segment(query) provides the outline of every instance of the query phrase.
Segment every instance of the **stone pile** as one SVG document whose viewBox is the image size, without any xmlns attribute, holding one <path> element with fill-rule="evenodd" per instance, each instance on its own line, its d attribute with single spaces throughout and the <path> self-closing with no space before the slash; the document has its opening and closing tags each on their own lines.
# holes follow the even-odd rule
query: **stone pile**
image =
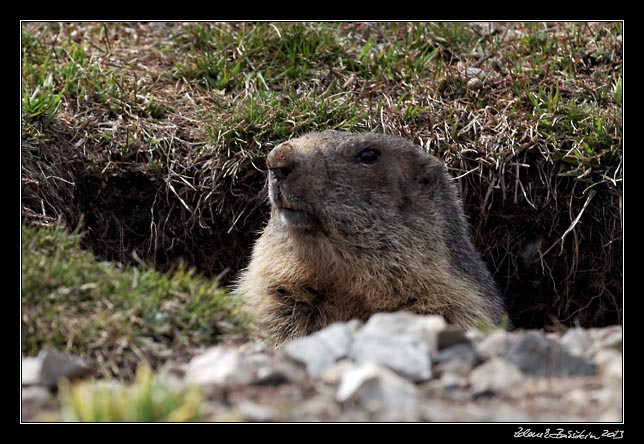
<svg viewBox="0 0 644 444">
<path fill-rule="evenodd" d="M 333 324 L 320 331 L 289 343 L 278 349 L 261 343 L 214 346 L 185 363 L 170 362 L 159 371 L 170 385 L 201 387 L 206 399 L 205 414 L 212 421 L 284 422 L 299 421 L 364 421 L 507 422 L 622 421 L 622 328 L 618 326 L 593 329 L 571 329 L 562 334 L 539 331 L 461 331 L 450 326 L 440 317 L 399 312 L 377 314 L 364 324 L 357 321 Z M 42 398 L 52 381 L 25 380 L 25 367 L 31 366 L 31 373 L 38 372 L 35 358 L 24 358 L 23 363 L 23 420 L 38 420 L 38 405 L 52 407 L 52 398 Z M 38 392 L 37 403 L 28 396 L 35 386 Z"/>
</svg>

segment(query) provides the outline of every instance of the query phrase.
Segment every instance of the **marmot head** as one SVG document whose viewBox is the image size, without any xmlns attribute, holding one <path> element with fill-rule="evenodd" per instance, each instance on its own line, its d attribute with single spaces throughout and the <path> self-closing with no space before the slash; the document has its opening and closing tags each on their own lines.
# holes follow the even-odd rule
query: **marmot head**
<svg viewBox="0 0 644 444">
<path fill-rule="evenodd" d="M 301 235 L 324 235 L 360 246 L 378 244 L 387 242 L 387 231 L 397 230 L 414 220 L 427 223 L 431 218 L 431 198 L 444 187 L 436 186 L 445 182 L 446 174 L 443 165 L 414 144 L 402 138 L 380 134 L 364 133 L 357 134 L 329 131 L 320 133 L 313 133 L 282 143 L 271 151 L 267 158 L 269 193 L 274 223 L 281 224 L 284 228 Z"/>
</svg>

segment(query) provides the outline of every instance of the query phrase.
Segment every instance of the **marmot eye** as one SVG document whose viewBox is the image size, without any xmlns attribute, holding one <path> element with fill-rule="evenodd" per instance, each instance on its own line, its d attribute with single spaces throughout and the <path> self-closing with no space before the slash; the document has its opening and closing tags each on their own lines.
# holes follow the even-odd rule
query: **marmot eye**
<svg viewBox="0 0 644 444">
<path fill-rule="evenodd" d="M 362 163 L 368 164 L 372 164 L 376 162 L 380 156 L 380 152 L 373 148 L 367 148 L 358 153 L 357 160 Z"/>
</svg>

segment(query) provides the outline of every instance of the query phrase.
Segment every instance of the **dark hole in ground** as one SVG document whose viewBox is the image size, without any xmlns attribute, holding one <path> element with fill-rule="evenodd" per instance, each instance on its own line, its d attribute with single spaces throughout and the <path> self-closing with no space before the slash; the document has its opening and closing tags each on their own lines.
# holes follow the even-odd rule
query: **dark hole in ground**
<svg viewBox="0 0 644 444">
<path fill-rule="evenodd" d="M 110 175 L 83 174 L 77 179 L 74 194 L 80 210 L 84 218 L 86 234 L 83 238 L 82 246 L 93 250 L 105 259 L 126 262 L 132 259 L 132 252 L 138 250 L 139 255 L 146 251 L 150 232 L 150 212 L 157 189 L 143 173 L 132 172 Z"/>
<path fill-rule="evenodd" d="M 230 222 L 220 215 L 210 226 L 191 225 L 187 227 L 184 221 L 179 219 L 179 212 L 174 210 L 178 202 L 167 199 L 163 181 L 154 181 L 142 172 L 132 171 L 109 176 L 93 173 L 85 173 L 79 176 L 74 192 L 74 197 L 82 217 L 83 231 L 82 246 L 92 250 L 98 258 L 126 263 L 144 261 L 165 272 L 179 264 L 195 267 L 201 274 L 211 278 L 219 278 L 220 284 L 227 285 L 231 283 L 237 271 L 247 264 L 246 253 L 252 248 L 253 236 L 235 229 L 228 232 Z"/>
<path fill-rule="evenodd" d="M 472 225 L 476 243 L 493 273 L 496 281 L 505 298 L 514 327 L 535 328 L 579 325 L 585 327 L 596 327 L 618 324 L 622 322 L 622 263 L 623 257 L 621 227 L 617 197 L 606 189 L 597 191 L 573 230 L 565 236 L 562 245 L 561 238 L 571 226 L 573 220 L 582 210 L 589 194 L 582 193 L 583 185 L 564 179 L 556 184 L 556 191 L 548 193 L 540 184 L 539 159 L 534 159 L 530 170 L 522 173 L 522 184 L 531 184 L 538 191 L 532 195 L 532 206 L 520 194 L 516 202 L 511 194 L 499 187 L 492 192 L 487 208 L 481 208 L 488 185 L 464 181 L 464 205 Z M 506 182 L 513 185 L 513 176 L 507 175 Z"/>
</svg>

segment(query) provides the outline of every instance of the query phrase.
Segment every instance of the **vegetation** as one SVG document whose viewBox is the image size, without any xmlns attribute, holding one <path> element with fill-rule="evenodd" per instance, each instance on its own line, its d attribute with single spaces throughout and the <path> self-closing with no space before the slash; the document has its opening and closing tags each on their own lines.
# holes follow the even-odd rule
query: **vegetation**
<svg viewBox="0 0 644 444">
<path fill-rule="evenodd" d="M 264 158 L 275 144 L 307 131 L 329 129 L 402 134 L 443 160 L 459 185 L 476 240 L 508 302 L 514 326 L 599 325 L 621 322 L 622 278 L 622 23 L 158 23 L 22 23 L 22 200 L 25 225 L 48 230 L 23 229 L 23 350 L 30 354 L 47 342 L 80 354 L 106 354 L 101 358 L 114 374 L 123 360 L 137 364 L 152 353 L 146 338 L 169 347 L 214 341 L 238 315 L 226 306 L 224 293 L 191 269 L 227 285 L 248 260 L 253 241 L 266 218 Z M 80 231 L 70 238 L 51 228 L 60 224 Z"/>
<path fill-rule="evenodd" d="M 140 367 L 137 372 L 135 381 L 129 386 L 92 381 L 81 382 L 71 385 L 67 382 L 62 385 L 59 397 L 62 401 L 63 415 L 65 420 L 75 422 L 179 422 L 202 421 L 202 408 L 203 402 L 202 395 L 197 387 L 187 390 L 172 389 L 158 376 L 154 376 L 148 367 Z"/>
<path fill-rule="evenodd" d="M 97 261 L 91 253 L 80 249 L 78 233 L 69 234 L 59 229 L 31 228 L 23 227 L 22 234 L 23 249 L 22 262 L 22 347 L 25 354 L 34 355 L 43 347 L 53 347 L 71 354 L 85 357 L 97 366 L 99 375 L 131 378 L 137 366 L 143 364 L 156 366 L 169 357 L 188 356 L 191 348 L 217 342 L 222 339 L 244 338 L 246 324 L 234 303 L 216 283 L 198 276 L 193 270 L 180 267 L 169 273 L 161 273 L 145 266 L 119 266 L 113 263 Z"/>
</svg>

